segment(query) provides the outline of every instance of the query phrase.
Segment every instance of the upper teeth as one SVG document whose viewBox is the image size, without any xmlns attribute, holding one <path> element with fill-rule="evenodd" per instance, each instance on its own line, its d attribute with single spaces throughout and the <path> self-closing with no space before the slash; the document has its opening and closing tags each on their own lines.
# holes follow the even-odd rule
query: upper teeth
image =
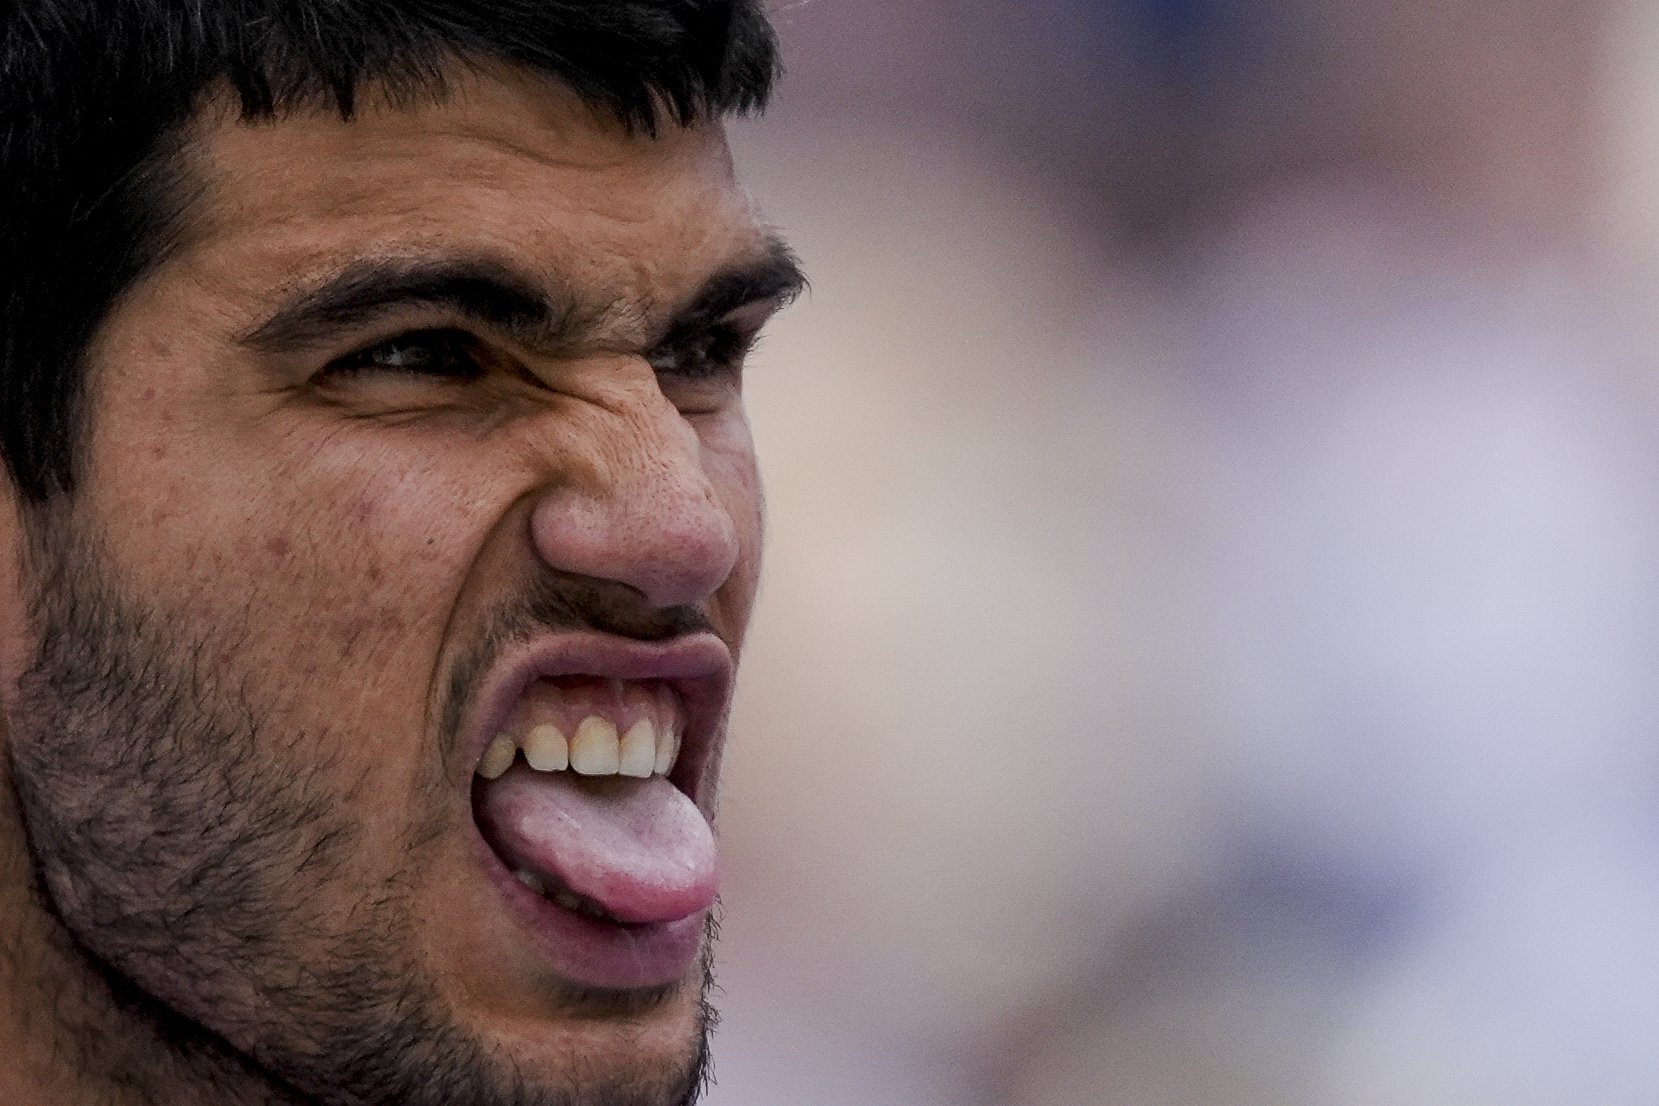
<svg viewBox="0 0 1659 1106">
<path fill-rule="evenodd" d="M 489 781 L 500 777 L 512 766 L 521 748 L 530 767 L 541 772 L 569 770 L 585 776 L 619 775 L 644 778 L 653 774 L 666 775 L 672 770 L 680 750 L 681 738 L 671 727 L 660 731 L 650 719 L 639 719 L 620 736 L 615 721 L 598 715 L 588 715 L 568 738 L 557 725 L 547 721 L 534 726 L 523 737 L 503 731 L 485 748 L 475 772 Z"/>
</svg>

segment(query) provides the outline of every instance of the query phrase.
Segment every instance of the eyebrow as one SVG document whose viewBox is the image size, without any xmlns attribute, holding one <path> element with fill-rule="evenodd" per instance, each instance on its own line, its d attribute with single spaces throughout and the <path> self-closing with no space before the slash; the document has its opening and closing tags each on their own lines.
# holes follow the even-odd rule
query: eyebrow
<svg viewBox="0 0 1659 1106">
<path fill-rule="evenodd" d="M 564 350 L 598 338 L 605 319 L 615 316 L 617 306 L 584 308 L 575 298 L 549 292 L 541 283 L 508 263 L 494 259 L 441 257 L 370 259 L 355 262 L 293 298 L 240 338 L 243 344 L 269 354 L 290 354 L 320 347 L 341 334 L 399 309 L 439 307 L 494 329 L 525 346 L 543 350 Z M 718 270 L 675 311 L 660 335 L 645 344 L 655 348 L 707 327 L 738 308 L 771 299 L 784 304 L 808 286 L 798 260 L 781 238 L 769 235 L 760 254 Z"/>
</svg>

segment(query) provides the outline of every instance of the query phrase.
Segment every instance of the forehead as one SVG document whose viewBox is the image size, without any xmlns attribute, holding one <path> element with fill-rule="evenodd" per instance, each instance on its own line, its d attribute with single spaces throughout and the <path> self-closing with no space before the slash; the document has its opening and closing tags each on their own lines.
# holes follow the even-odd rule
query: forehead
<svg viewBox="0 0 1659 1106">
<path fill-rule="evenodd" d="M 657 137 L 630 133 L 551 81 L 509 69 L 458 75 L 442 100 L 397 106 L 371 94 L 349 121 L 323 108 L 270 121 L 245 122 L 223 105 L 214 105 L 199 119 L 187 147 L 200 190 L 190 210 L 188 246 L 180 256 L 201 286 L 232 297 L 264 301 L 364 257 L 415 257 L 431 253 L 492 259 L 584 293 L 638 304 L 642 312 L 684 296 L 715 269 L 761 252 L 765 239 L 734 176 L 723 133 L 717 124 L 664 128 Z"/>
</svg>

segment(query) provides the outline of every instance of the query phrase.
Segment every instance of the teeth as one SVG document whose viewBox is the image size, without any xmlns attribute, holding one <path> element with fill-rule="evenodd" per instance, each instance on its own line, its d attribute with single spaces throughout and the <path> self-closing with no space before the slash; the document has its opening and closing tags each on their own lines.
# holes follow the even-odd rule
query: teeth
<svg viewBox="0 0 1659 1106">
<path fill-rule="evenodd" d="M 621 739 L 618 774 L 643 779 L 652 775 L 656 758 L 656 735 L 654 725 L 647 719 L 641 719 L 634 724 Z"/>
<path fill-rule="evenodd" d="M 655 774 L 666 775 L 672 770 L 680 750 L 681 738 L 676 731 L 669 729 L 658 738 L 654 768 Z"/>
<path fill-rule="evenodd" d="M 533 769 L 545 772 L 566 770 L 570 761 L 570 750 L 565 736 L 555 724 L 544 722 L 531 729 L 524 742 L 525 759 Z"/>
<path fill-rule="evenodd" d="M 499 778 L 510 768 L 517 753 L 517 743 L 510 735 L 502 734 L 495 738 L 487 748 L 480 759 L 476 770 L 477 774 L 487 780 L 493 780 Z"/>
<path fill-rule="evenodd" d="M 592 714 L 580 724 L 569 740 L 555 723 L 545 721 L 533 727 L 522 741 L 523 755 L 530 768 L 544 773 L 571 770 L 586 776 L 620 775 L 637 778 L 668 774 L 672 770 L 682 747 L 681 735 L 668 726 L 659 731 L 651 718 L 638 719 L 620 738 L 614 721 Z M 522 744 L 514 735 L 505 732 L 497 736 L 484 751 L 474 771 L 485 780 L 496 780 L 511 768 Z"/>
<path fill-rule="evenodd" d="M 615 918 L 595 903 L 565 890 L 554 890 L 545 895 L 548 899 L 566 910 L 591 918 L 612 923 L 616 922 Z"/>
<path fill-rule="evenodd" d="M 570 754 L 570 768 L 579 774 L 593 776 L 617 774 L 620 766 L 620 751 L 618 734 L 615 725 L 607 719 L 591 715 L 582 721 L 571 741 Z"/>
<path fill-rule="evenodd" d="M 515 878 L 534 893 L 554 903 L 567 910 L 589 917 L 610 921 L 615 920 L 594 903 L 577 895 L 566 888 L 558 887 L 549 888 L 542 878 L 535 873 L 526 869 L 515 869 L 512 874 Z"/>
</svg>

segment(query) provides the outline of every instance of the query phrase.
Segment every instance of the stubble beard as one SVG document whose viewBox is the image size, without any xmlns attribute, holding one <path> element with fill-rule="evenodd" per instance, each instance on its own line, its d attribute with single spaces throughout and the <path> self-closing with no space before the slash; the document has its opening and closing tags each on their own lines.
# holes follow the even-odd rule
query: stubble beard
<svg viewBox="0 0 1659 1106">
<path fill-rule="evenodd" d="M 108 1103 L 309 1104 L 335 1106 L 692 1106 L 709 1081 L 713 918 L 704 945 L 696 1031 L 679 1071 L 599 1074 L 575 1068 L 560 1081 L 534 1080 L 462 1025 L 410 956 L 419 919 L 408 884 L 443 828 L 435 804 L 416 818 L 405 839 L 403 862 L 376 887 L 357 887 L 350 918 L 319 917 L 319 904 L 339 901 L 362 830 L 325 765 L 304 763 L 293 751 L 335 747 L 301 734 L 285 733 L 236 663 L 240 635 L 233 626 L 191 627 L 143 604 L 112 581 L 97 548 L 66 521 L 31 524 L 32 620 L 39 645 L 10 718 L 9 767 L 33 872 L 35 901 L 47 918 L 58 971 L 42 974 L 61 993 L 37 1008 L 53 1010 L 53 1053 L 79 1059 L 83 1085 L 107 1084 Z M 541 617 L 532 601 L 513 610 L 473 653 L 474 666 L 521 623 Z M 35 1003 L 45 997 L 11 994 L 0 999 Z M 453 693 L 444 718 L 462 713 Z"/>
</svg>

